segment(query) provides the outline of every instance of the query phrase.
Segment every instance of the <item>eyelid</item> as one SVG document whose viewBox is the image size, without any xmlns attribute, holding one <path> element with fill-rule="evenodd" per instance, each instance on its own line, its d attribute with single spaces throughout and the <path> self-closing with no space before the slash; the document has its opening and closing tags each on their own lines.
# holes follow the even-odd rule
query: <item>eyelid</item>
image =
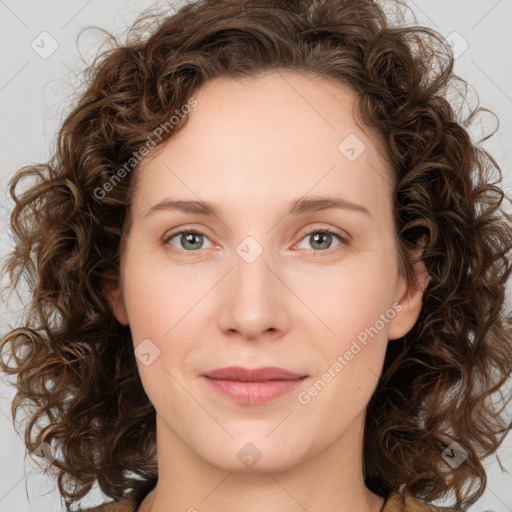
<svg viewBox="0 0 512 512">
<path fill-rule="evenodd" d="M 347 243 L 352 238 L 349 234 L 336 229 L 331 227 L 314 227 L 308 229 L 301 233 L 299 242 L 306 236 L 317 232 L 326 233 L 337 236 L 343 241 Z"/>
</svg>

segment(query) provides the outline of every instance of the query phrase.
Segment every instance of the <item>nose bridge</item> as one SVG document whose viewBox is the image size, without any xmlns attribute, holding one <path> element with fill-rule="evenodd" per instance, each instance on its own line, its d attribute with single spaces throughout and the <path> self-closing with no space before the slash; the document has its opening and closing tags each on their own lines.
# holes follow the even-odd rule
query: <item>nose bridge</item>
<svg viewBox="0 0 512 512">
<path fill-rule="evenodd" d="M 265 293 L 271 293 L 269 278 L 272 275 L 269 269 L 270 263 L 272 256 L 270 249 L 264 246 L 252 236 L 247 236 L 238 245 L 235 249 L 234 264 L 234 277 L 236 284 L 244 288 L 248 288 L 254 294 L 262 292 Z"/>
<path fill-rule="evenodd" d="M 233 261 L 233 270 L 228 278 L 223 291 L 227 297 L 227 301 L 223 302 L 223 311 L 220 316 L 221 320 L 221 327 L 224 331 L 235 330 L 241 333 L 244 337 L 254 339 L 262 335 L 269 330 L 282 330 L 286 328 L 285 322 L 287 316 L 285 310 L 286 299 L 283 295 L 285 288 L 274 275 L 275 270 L 271 270 L 274 259 L 270 249 L 266 248 L 251 236 L 247 236 L 236 246 Z"/>
</svg>

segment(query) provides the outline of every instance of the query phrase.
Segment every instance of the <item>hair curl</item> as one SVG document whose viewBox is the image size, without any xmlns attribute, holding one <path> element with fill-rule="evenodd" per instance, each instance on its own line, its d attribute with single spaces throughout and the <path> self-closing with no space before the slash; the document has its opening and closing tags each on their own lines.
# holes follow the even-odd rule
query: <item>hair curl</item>
<svg viewBox="0 0 512 512">
<path fill-rule="evenodd" d="M 371 0 L 202 0 L 184 5 L 174 14 L 144 12 L 134 23 L 125 42 L 98 55 L 84 73 L 86 88 L 59 130 L 57 147 L 48 163 L 22 167 L 11 180 L 10 192 L 15 202 L 10 221 L 16 246 L 3 265 L 15 290 L 25 278 L 33 292 L 23 324 L 3 336 L 0 347 L 11 359 L 0 362 L 5 373 L 16 376 L 17 393 L 12 403 L 13 420 L 22 405 L 33 407 L 24 440 L 31 453 L 44 441 L 59 451 L 51 467 L 58 472 L 58 488 L 70 505 L 88 493 L 96 480 L 104 494 L 117 500 L 157 477 L 155 411 L 143 389 L 136 365 L 129 328 L 115 321 L 102 291 L 105 275 L 119 281 L 120 257 L 129 228 L 135 168 L 100 198 L 97 192 L 147 142 L 148 137 L 208 81 L 218 77 L 247 77 L 282 68 L 347 85 L 357 92 L 357 114 L 364 123 L 380 130 L 395 179 L 394 210 L 401 268 L 412 279 L 410 251 L 424 238 L 423 260 L 431 277 L 418 321 L 407 335 L 388 344 L 382 375 L 367 408 L 364 438 L 364 473 L 367 486 L 382 497 L 403 486 L 417 496 L 432 502 L 454 491 L 457 506 L 470 506 L 482 495 L 487 481 L 481 460 L 496 451 L 511 426 L 501 420 L 492 398 L 512 373 L 512 317 L 504 311 L 506 283 L 511 272 L 512 218 L 502 207 L 501 170 L 490 154 L 471 141 L 467 128 L 480 107 L 462 122 L 446 98 L 450 85 L 466 82 L 453 74 L 453 53 L 438 33 L 425 27 L 391 23 L 383 8 Z M 467 460 L 456 468 L 447 467 L 440 454 L 454 440 L 468 452 Z M 173 129 L 163 134 L 161 144 L 181 130 L 189 117 L 185 115 Z M 33 180 L 22 193 L 17 190 L 26 179 Z M 43 419 L 45 423 L 35 435 L 33 430 Z"/>
</svg>

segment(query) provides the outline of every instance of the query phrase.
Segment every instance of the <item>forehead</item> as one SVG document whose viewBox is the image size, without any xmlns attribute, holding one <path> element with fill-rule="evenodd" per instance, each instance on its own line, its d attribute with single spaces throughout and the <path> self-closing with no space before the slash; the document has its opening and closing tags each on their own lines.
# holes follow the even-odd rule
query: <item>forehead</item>
<svg viewBox="0 0 512 512">
<path fill-rule="evenodd" d="M 348 200 L 385 207 L 378 195 L 390 190 L 392 179 L 383 154 L 378 132 L 358 124 L 354 117 L 356 92 L 341 83 L 291 72 L 280 71 L 266 73 L 255 78 L 234 79 L 223 77 L 210 81 L 193 96 L 197 102 L 185 127 L 142 163 L 137 172 L 137 190 L 134 200 L 134 210 L 144 209 L 168 195 L 197 199 L 204 198 L 217 203 L 236 198 L 239 203 L 256 209 L 265 201 L 281 205 L 306 194 L 345 193 Z"/>
</svg>

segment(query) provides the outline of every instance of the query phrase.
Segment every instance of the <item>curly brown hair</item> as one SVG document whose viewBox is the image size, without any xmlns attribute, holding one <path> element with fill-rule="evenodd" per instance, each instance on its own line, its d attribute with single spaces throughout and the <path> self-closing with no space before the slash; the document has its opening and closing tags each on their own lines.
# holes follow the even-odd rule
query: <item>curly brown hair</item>
<svg viewBox="0 0 512 512">
<path fill-rule="evenodd" d="M 512 372 L 512 315 L 505 311 L 506 284 L 511 272 L 512 218 L 502 206 L 501 169 L 489 153 L 473 143 L 467 129 L 480 107 L 463 121 L 446 98 L 450 85 L 466 82 L 453 74 L 453 53 L 440 34 L 428 28 L 391 22 L 383 8 L 371 0 L 198 0 L 172 13 L 144 11 L 128 32 L 126 41 L 99 55 L 85 71 L 86 87 L 61 127 L 53 156 L 47 163 L 22 167 L 11 180 L 10 192 L 15 202 L 10 221 L 16 247 L 3 264 L 13 291 L 26 280 L 33 294 L 21 324 L 1 339 L 3 371 L 16 377 L 17 392 L 11 406 L 14 420 L 21 405 L 33 407 L 24 440 L 31 454 L 44 442 L 60 451 L 50 467 L 58 473 L 58 489 L 69 506 L 87 494 L 96 481 L 104 494 L 117 500 L 157 478 L 155 410 L 142 388 L 129 329 L 115 320 L 103 292 L 106 276 L 119 283 L 120 256 L 131 223 L 130 212 L 136 166 L 133 156 L 158 133 L 158 147 L 181 130 L 190 116 L 181 114 L 172 130 L 157 130 L 207 82 L 217 77 L 246 77 L 284 68 L 350 86 L 357 94 L 357 113 L 361 121 L 380 130 L 395 178 L 394 211 L 401 267 L 410 280 L 414 273 L 409 255 L 421 239 L 425 240 L 422 258 L 431 277 L 418 321 L 404 337 L 388 344 L 382 375 L 367 408 L 364 441 L 364 476 L 368 488 L 382 497 L 401 487 L 430 502 L 455 492 L 456 506 L 470 507 L 482 494 L 487 483 L 482 459 L 495 452 L 511 427 L 500 416 L 493 399 Z M 448 466 L 440 454 L 455 440 L 467 451 L 467 459 L 455 469 Z M 406 6 L 397 0 L 398 13 Z M 27 178 L 30 185 L 18 191 Z"/>
</svg>

